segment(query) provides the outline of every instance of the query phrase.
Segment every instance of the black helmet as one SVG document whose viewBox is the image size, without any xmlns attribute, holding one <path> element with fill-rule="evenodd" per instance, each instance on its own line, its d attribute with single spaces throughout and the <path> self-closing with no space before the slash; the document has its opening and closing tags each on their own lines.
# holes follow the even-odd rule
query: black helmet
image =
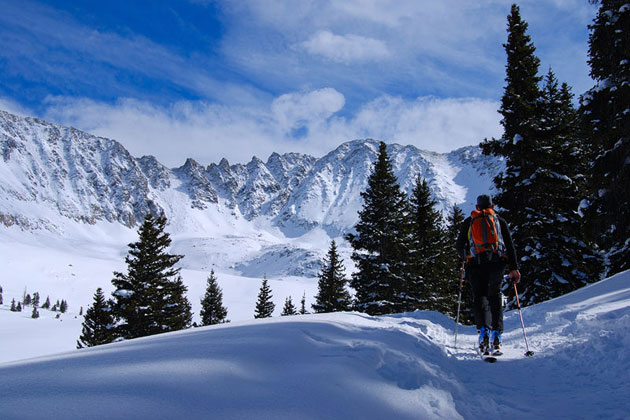
<svg viewBox="0 0 630 420">
<path fill-rule="evenodd" d="M 491 196 L 484 194 L 477 196 L 477 205 L 480 209 L 484 209 L 488 208 L 492 206 L 492 200 Z"/>
</svg>

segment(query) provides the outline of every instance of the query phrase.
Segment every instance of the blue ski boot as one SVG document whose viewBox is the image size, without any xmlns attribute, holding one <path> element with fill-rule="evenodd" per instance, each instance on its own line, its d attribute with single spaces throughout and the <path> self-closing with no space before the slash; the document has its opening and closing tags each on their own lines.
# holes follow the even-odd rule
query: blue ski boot
<svg viewBox="0 0 630 420">
<path fill-rule="evenodd" d="M 491 331 L 492 351 L 494 355 L 498 355 L 502 354 L 501 349 L 502 342 L 501 337 L 501 331 L 497 330 L 493 330 Z"/>
<path fill-rule="evenodd" d="M 478 342 L 479 350 L 482 355 L 486 355 L 489 354 L 489 329 L 486 327 L 482 327 L 478 330 L 479 334 L 479 337 Z"/>
</svg>

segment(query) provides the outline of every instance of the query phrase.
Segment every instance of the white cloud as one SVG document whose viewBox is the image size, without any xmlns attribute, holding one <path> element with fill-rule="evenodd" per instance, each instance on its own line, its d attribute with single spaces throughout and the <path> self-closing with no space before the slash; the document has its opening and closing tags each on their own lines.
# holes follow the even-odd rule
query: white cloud
<svg viewBox="0 0 630 420">
<path fill-rule="evenodd" d="M 383 59 L 389 57 L 389 52 L 387 46 L 383 41 L 356 35 L 337 35 L 327 30 L 323 30 L 313 34 L 309 40 L 305 41 L 302 45 L 310 54 L 321 55 L 335 61 L 347 63 L 358 61 L 367 61 Z"/>
<path fill-rule="evenodd" d="M 33 115 L 33 112 L 25 108 L 13 100 L 8 98 L 4 98 L 0 97 L 0 109 L 16 115 L 24 116 L 28 116 Z"/>
<path fill-rule="evenodd" d="M 180 166 L 189 156 L 205 165 L 225 157 L 231 162 L 247 162 L 255 155 L 264 159 L 273 152 L 301 152 L 320 157 L 346 141 L 361 138 L 373 138 L 403 144 L 411 144 L 426 150 L 445 152 L 467 145 L 477 144 L 486 137 L 499 136 L 501 132 L 497 110 L 500 104 L 490 101 L 473 98 L 443 99 L 428 97 L 411 100 L 390 96 L 383 96 L 362 106 L 355 114 L 345 117 L 337 115 L 344 105 L 344 95 L 333 89 L 327 88 L 308 92 L 290 93 L 278 97 L 264 108 L 239 106 L 227 106 L 197 102 L 183 101 L 166 108 L 131 99 L 121 100 L 114 104 L 66 98 L 49 98 L 46 118 L 120 141 L 134 156 L 155 155 L 161 162 L 170 167 Z M 294 129 L 302 129 L 297 136 Z"/>
</svg>

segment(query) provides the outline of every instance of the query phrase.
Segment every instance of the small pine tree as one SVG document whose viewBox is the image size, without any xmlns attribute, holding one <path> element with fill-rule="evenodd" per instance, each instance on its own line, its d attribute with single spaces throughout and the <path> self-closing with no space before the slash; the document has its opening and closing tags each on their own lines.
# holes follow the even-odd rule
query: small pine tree
<svg viewBox="0 0 630 420">
<path fill-rule="evenodd" d="M 13 312 L 17 312 L 16 302 L 15 299 L 12 299 L 10 311 Z"/>
<path fill-rule="evenodd" d="M 83 308 L 81 305 L 79 315 L 82 316 L 83 316 Z"/>
<path fill-rule="evenodd" d="M 340 259 L 334 239 L 330 246 L 327 257 L 322 261 L 322 270 L 319 274 L 318 289 L 318 293 L 315 297 L 316 302 L 312 306 L 313 310 L 317 313 L 347 311 L 350 306 L 350 295 L 346 289 L 346 285 L 348 281 L 345 276 L 345 270 L 343 264 L 343 260 Z"/>
<path fill-rule="evenodd" d="M 44 304 L 42 306 L 43 309 L 50 309 L 50 299 L 48 295 Z"/>
<path fill-rule="evenodd" d="M 286 298 L 285 302 L 281 316 L 288 316 L 297 315 L 298 313 L 297 309 L 293 303 L 292 300 L 291 296 L 290 296 Z"/>
<path fill-rule="evenodd" d="M 223 297 L 222 290 L 218 284 L 217 279 L 213 270 L 212 269 L 210 275 L 207 280 L 207 285 L 205 294 L 201 302 L 201 309 L 200 313 L 201 317 L 202 325 L 211 325 L 229 322 L 226 318 L 227 316 L 227 310 L 223 305 Z"/>
<path fill-rule="evenodd" d="M 77 343 L 77 348 L 91 347 L 112 342 L 117 338 L 115 327 L 115 321 L 110 308 L 106 302 L 102 289 L 98 288 L 94 296 L 93 304 L 87 309 L 83 324 L 82 333 Z"/>
<path fill-rule="evenodd" d="M 31 302 L 33 306 L 35 306 L 39 307 L 40 303 L 40 296 L 38 292 L 35 292 L 33 296 L 32 302 Z"/>
<path fill-rule="evenodd" d="M 22 312 L 22 306 L 21 302 L 18 301 L 17 303 L 16 310 L 18 312 Z"/>
<path fill-rule="evenodd" d="M 1 285 L 0 288 L 0 305 L 3 304 L 3 297 L 2 295 L 3 291 Z"/>
<path fill-rule="evenodd" d="M 62 300 L 59 307 L 59 311 L 62 313 L 65 313 L 67 311 L 68 307 L 68 305 L 66 301 L 64 300 Z"/>
<path fill-rule="evenodd" d="M 265 276 L 262 283 L 258 296 L 254 318 L 256 319 L 261 318 L 265 318 L 272 317 L 273 312 L 275 309 L 275 305 L 272 301 L 272 291 Z"/>
<path fill-rule="evenodd" d="M 304 315 L 309 313 L 306 309 L 306 302 L 305 291 L 301 300 L 301 304 L 299 313 L 300 315 Z"/>
<path fill-rule="evenodd" d="M 33 303 L 33 306 L 31 318 L 36 319 L 40 317 L 40 315 L 38 309 L 38 303 L 37 305 L 34 301 Z"/>
<path fill-rule="evenodd" d="M 32 299 L 30 294 L 26 294 L 23 301 L 23 305 L 26 306 L 31 304 L 32 300 Z"/>
</svg>

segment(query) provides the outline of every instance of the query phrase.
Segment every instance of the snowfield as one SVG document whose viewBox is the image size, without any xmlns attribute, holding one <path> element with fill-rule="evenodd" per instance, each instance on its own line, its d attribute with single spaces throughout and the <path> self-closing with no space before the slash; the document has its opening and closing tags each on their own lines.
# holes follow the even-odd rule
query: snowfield
<svg viewBox="0 0 630 420">
<path fill-rule="evenodd" d="M 473 350 L 477 332 L 471 327 L 459 327 L 458 348 L 453 348 L 454 322 L 439 313 L 423 312 L 377 317 L 356 313 L 320 314 L 236 322 L 225 325 L 199 328 L 32 359 L 0 363 L 0 405 L 3 419 L 68 418 L 97 419 L 127 418 L 262 419 L 455 419 L 501 418 L 520 419 L 627 419 L 630 413 L 630 329 L 630 272 L 625 272 L 559 298 L 523 310 L 530 346 L 536 356 L 527 359 L 518 311 L 506 312 L 504 342 L 506 353 L 496 364 L 483 363 Z M 8 328 L 16 328 L 15 320 L 41 323 L 46 320 L 26 320 L 23 314 L 0 311 L 3 349 L 12 341 Z M 47 335 L 47 345 L 52 353 L 64 335 Z"/>
</svg>

